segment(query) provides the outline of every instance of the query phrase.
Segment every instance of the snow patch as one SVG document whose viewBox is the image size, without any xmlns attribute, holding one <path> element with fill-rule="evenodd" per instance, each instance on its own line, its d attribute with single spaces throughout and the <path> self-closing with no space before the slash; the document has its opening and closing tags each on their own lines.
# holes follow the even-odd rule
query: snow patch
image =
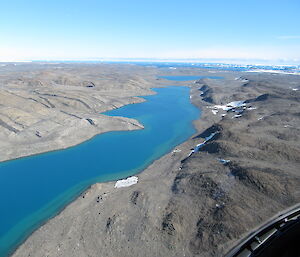
<svg viewBox="0 0 300 257">
<path fill-rule="evenodd" d="M 215 133 L 211 133 L 208 137 L 206 137 L 204 142 L 201 143 L 196 145 L 196 147 L 192 150 L 188 156 L 189 158 L 193 153 L 198 152 L 199 152 L 200 149 L 210 140 L 217 134 L 220 132 L 213 132 Z"/>
<path fill-rule="evenodd" d="M 233 80 L 244 82 L 248 82 L 249 80 L 246 79 L 241 77 L 237 77 Z"/>
<path fill-rule="evenodd" d="M 241 107 L 247 105 L 243 102 L 245 101 L 233 101 L 227 104 L 227 106 L 230 106 L 236 108 L 237 107 Z"/>
<path fill-rule="evenodd" d="M 239 118 L 243 116 L 241 114 L 237 114 L 232 117 L 233 118 Z"/>
<path fill-rule="evenodd" d="M 232 111 L 240 114 L 244 112 L 244 109 L 240 109 L 236 110 L 235 109 Z"/>
<path fill-rule="evenodd" d="M 228 111 L 232 109 L 232 107 L 228 107 L 227 105 L 216 105 L 212 107 L 215 109 L 221 109 L 225 111 Z"/>
<path fill-rule="evenodd" d="M 244 102 L 245 101 L 233 101 L 225 105 L 215 105 L 214 104 L 213 109 L 221 109 L 225 111 L 227 111 L 231 110 L 235 108 L 247 106 L 246 105 Z"/>
<path fill-rule="evenodd" d="M 218 110 L 212 110 L 212 112 L 215 116 L 218 112 Z"/>
<path fill-rule="evenodd" d="M 220 159 L 219 160 L 222 164 L 226 164 L 230 162 L 230 160 Z"/>
<path fill-rule="evenodd" d="M 176 149 L 173 150 L 172 153 L 176 153 L 181 152 L 181 150 L 176 148 Z"/>
<path fill-rule="evenodd" d="M 117 188 L 128 187 L 138 183 L 138 177 L 136 176 L 131 176 L 133 177 L 129 177 L 125 179 L 119 180 L 116 182 L 114 187 Z"/>
</svg>

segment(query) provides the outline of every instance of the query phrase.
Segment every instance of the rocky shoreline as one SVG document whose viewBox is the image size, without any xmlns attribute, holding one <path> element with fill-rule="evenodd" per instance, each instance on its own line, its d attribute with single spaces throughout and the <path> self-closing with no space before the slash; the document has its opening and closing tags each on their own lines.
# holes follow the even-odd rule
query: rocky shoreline
<svg viewBox="0 0 300 257">
<path fill-rule="evenodd" d="M 18 66 L 6 67 L 0 70 L 0 161 L 5 161 L 22 157 L 71 147 L 90 139 L 96 135 L 110 131 L 143 129 L 143 126 L 135 120 L 121 117 L 108 117 L 100 113 L 129 104 L 139 103 L 145 100 L 135 96 L 154 94 L 151 90 L 155 80 L 155 69 L 144 69 L 137 67 L 129 67 L 125 65 L 68 65 L 64 64 L 48 65 L 28 64 Z"/>
<path fill-rule="evenodd" d="M 221 80 L 203 79 L 191 84 L 191 101 L 202 110 L 202 117 L 194 123 L 198 133 L 168 154 L 159 159 L 138 175 L 138 182 L 129 187 L 115 188 L 115 182 L 95 184 L 59 214 L 35 231 L 16 251 L 12 256 L 163 256 L 222 256 L 242 237 L 277 213 L 299 202 L 300 198 L 300 151 L 299 146 L 300 110 L 300 93 L 290 88 L 300 87 L 299 76 L 263 74 L 253 74 L 234 72 L 217 72 L 225 78 Z M 199 75 L 199 70 L 188 71 Z M 171 71 L 175 74 L 180 71 Z M 216 136 L 210 137 L 214 132 Z"/>
</svg>

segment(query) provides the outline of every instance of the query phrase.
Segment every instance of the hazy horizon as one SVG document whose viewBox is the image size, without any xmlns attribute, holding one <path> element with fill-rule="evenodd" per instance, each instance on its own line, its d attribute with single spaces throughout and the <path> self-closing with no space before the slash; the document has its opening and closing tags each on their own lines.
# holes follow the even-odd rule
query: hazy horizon
<svg viewBox="0 0 300 257">
<path fill-rule="evenodd" d="M 237 0 L 223 1 L 219 0 L 209 1 L 190 0 L 184 1 L 142 1 L 132 0 L 124 1 L 68 0 L 58 1 L 16 0 L 3 2 L 0 11 L 0 27 L 1 31 L 0 52 L 0 61 L 63 60 L 119 59 L 186 60 L 209 60 L 214 62 L 217 60 L 247 63 L 300 64 L 300 36 L 298 14 L 300 10 L 300 2 L 296 0 L 288 0 L 284 2 L 277 0 L 269 0 L 261 1 L 255 0 L 242 2 Z"/>
<path fill-rule="evenodd" d="M 25 60 L 0 60 L 0 63 L 58 63 L 56 62 L 67 63 L 71 62 L 74 63 L 150 63 L 163 63 L 190 64 L 192 65 L 203 64 L 220 65 L 218 64 L 231 65 L 238 65 L 242 66 L 246 65 L 261 66 L 300 66 L 300 62 L 295 61 L 277 60 L 263 60 L 255 59 L 251 60 L 243 59 L 162 59 L 156 58 L 158 59 L 150 58 L 97 58 L 75 59 L 67 59 L 61 58 L 63 59 L 47 59 Z"/>
</svg>

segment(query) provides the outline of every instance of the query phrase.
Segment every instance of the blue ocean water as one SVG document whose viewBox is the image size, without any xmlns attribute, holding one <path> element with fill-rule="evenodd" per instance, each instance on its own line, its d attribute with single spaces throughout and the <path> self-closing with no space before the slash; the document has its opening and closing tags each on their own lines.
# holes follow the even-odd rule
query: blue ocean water
<svg viewBox="0 0 300 257">
<path fill-rule="evenodd" d="M 189 101 L 189 87 L 170 87 L 154 89 L 158 94 L 144 97 L 147 101 L 139 104 L 133 104 L 105 113 L 106 115 L 127 117 L 137 119 L 145 126 L 144 130 L 111 132 L 99 135 L 77 146 L 62 150 L 37 155 L 0 163 L 0 257 L 7 256 L 12 249 L 29 235 L 36 228 L 59 211 L 90 185 L 94 183 L 118 179 L 138 173 L 156 159 L 168 152 L 177 145 L 189 138 L 195 131 L 191 122 L 199 117 L 200 111 Z"/>
</svg>

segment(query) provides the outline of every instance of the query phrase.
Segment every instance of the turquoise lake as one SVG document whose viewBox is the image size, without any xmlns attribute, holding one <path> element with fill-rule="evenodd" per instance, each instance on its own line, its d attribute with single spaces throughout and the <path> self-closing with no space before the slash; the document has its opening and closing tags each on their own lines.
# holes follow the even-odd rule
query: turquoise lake
<svg viewBox="0 0 300 257">
<path fill-rule="evenodd" d="M 191 121 L 199 118 L 200 112 L 190 101 L 188 87 L 179 87 L 171 86 L 165 88 L 153 89 L 157 94 L 144 97 L 147 101 L 142 103 L 129 105 L 106 113 L 106 115 L 127 117 L 137 119 L 146 127 L 142 130 L 110 132 L 96 136 L 92 139 L 74 147 L 0 163 L 0 201 L 1 205 L 0 234 L 0 257 L 7 256 L 16 246 L 45 221 L 53 216 L 67 204 L 74 199 L 90 185 L 94 183 L 120 179 L 140 172 L 155 160 L 168 152 L 177 145 L 186 140 L 196 132 Z"/>
</svg>

